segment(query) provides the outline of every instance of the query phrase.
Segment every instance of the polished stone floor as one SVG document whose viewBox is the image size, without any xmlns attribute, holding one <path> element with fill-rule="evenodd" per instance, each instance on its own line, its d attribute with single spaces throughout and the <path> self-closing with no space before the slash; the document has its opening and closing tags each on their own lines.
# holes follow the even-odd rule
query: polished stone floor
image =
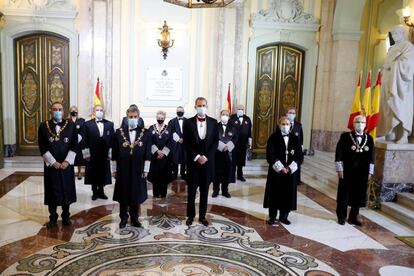
<svg viewBox="0 0 414 276">
<path fill-rule="evenodd" d="M 362 212 L 362 228 L 347 224 L 343 226 L 337 224 L 335 216 L 335 201 L 316 189 L 303 185 L 299 186 L 298 201 L 298 210 L 290 215 L 291 225 L 281 225 L 271 226 L 266 224 L 267 210 L 262 208 L 265 179 L 263 174 L 249 175 L 246 183 L 238 182 L 230 186 L 231 200 L 220 196 L 216 198 L 209 197 L 208 219 L 212 222 L 208 228 L 196 223 L 189 227 L 185 226 L 186 186 L 181 180 L 170 184 L 168 197 L 164 200 L 150 198 L 142 205 L 140 219 L 144 228 L 127 227 L 122 230 L 118 228 L 118 205 L 111 200 L 92 201 L 90 187 L 77 180 L 77 202 L 71 206 L 72 226 L 60 226 L 48 231 L 44 226 L 48 219 L 47 207 L 43 205 L 42 169 L 29 167 L 25 168 L 0 170 L 0 275 L 414 275 L 414 250 L 394 237 L 398 235 L 414 236 L 413 231 L 395 223 L 388 228 L 389 221 L 380 214 L 369 210 Z M 112 197 L 113 185 L 105 187 L 108 196 Z"/>
</svg>

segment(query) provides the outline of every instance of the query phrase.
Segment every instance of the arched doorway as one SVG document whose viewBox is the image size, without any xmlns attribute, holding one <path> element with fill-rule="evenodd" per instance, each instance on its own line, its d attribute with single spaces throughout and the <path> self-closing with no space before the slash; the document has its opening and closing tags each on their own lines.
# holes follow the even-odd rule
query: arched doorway
<svg viewBox="0 0 414 276">
<path fill-rule="evenodd" d="M 289 107 L 295 107 L 297 111 L 297 117 L 300 122 L 302 95 L 302 79 L 304 60 L 304 51 L 291 45 L 278 43 L 265 45 L 257 48 L 256 53 L 256 60 L 253 115 L 253 150 L 255 154 L 260 155 L 264 154 L 266 150 L 266 145 L 268 137 L 274 132 L 278 122 L 278 118 L 285 114 Z"/>
<path fill-rule="evenodd" d="M 60 101 L 68 111 L 69 103 L 69 39 L 53 33 L 35 33 L 19 37 L 14 40 L 15 63 L 16 123 L 16 143 L 18 154 L 34 154 L 38 153 L 37 143 L 38 143 L 37 131 L 40 123 L 49 118 L 48 110 L 51 104 L 56 101 Z"/>
</svg>

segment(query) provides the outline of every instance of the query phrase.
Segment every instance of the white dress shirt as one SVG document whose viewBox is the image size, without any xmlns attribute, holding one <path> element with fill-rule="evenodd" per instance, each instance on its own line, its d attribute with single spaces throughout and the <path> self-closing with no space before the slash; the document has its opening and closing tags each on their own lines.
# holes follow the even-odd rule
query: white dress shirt
<svg viewBox="0 0 414 276">
<path fill-rule="evenodd" d="M 100 135 L 100 137 L 102 137 L 104 132 L 104 125 L 102 120 L 100 121 L 96 120 L 96 122 Z"/>
<path fill-rule="evenodd" d="M 204 140 L 206 136 L 207 124 L 207 117 L 206 120 L 201 122 L 202 121 L 197 120 L 197 128 L 200 140 Z"/>
<path fill-rule="evenodd" d="M 181 119 L 181 120 L 177 117 L 179 124 L 181 132 L 182 134 L 183 130 L 183 119 Z"/>
<path fill-rule="evenodd" d="M 133 144 L 135 142 L 136 138 L 136 130 L 132 130 L 132 132 L 129 128 L 129 133 L 130 143 Z"/>
</svg>

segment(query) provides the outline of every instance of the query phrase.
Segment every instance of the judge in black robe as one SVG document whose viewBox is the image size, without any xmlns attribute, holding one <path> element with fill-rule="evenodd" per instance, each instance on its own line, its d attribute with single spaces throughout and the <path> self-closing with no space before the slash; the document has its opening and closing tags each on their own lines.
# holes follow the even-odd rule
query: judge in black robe
<svg viewBox="0 0 414 276">
<path fill-rule="evenodd" d="M 162 111 L 158 111 L 156 115 L 157 123 L 149 127 L 148 132 L 148 141 L 151 147 L 151 164 L 148 176 L 148 181 L 152 183 L 153 189 L 153 198 L 165 198 L 167 194 L 168 183 L 172 182 L 171 159 L 172 136 L 167 124 L 165 122 L 166 113 Z"/>
<path fill-rule="evenodd" d="M 184 116 L 184 111 L 183 107 L 179 106 L 176 111 L 177 117 L 170 120 L 168 124 L 170 131 L 172 135 L 172 168 L 173 180 L 178 176 L 178 170 L 180 166 L 180 175 L 184 180 L 186 176 L 186 159 L 185 148 L 183 144 L 183 125 L 186 119 Z"/>
<path fill-rule="evenodd" d="M 75 125 L 69 120 L 63 120 L 63 105 L 56 101 L 51 107 L 52 119 L 41 123 L 38 130 L 38 142 L 40 153 L 44 161 L 44 204 L 48 205 L 48 209 L 50 214 L 47 227 L 51 228 L 56 226 L 58 217 L 57 210 L 57 206 L 62 206 L 62 225 L 71 225 L 69 209 L 70 204 L 76 201 L 76 194 L 74 174 L 74 162 L 77 150 L 77 135 Z"/>
<path fill-rule="evenodd" d="M 140 204 L 144 202 L 147 198 L 147 188 L 146 177 L 150 167 L 151 149 L 148 139 L 148 133 L 144 128 L 138 127 L 138 112 L 137 108 L 131 107 L 127 111 L 127 116 L 129 119 L 129 126 L 117 129 L 114 138 L 112 148 L 112 158 L 116 163 L 116 179 L 113 200 L 119 202 L 120 206 L 120 217 L 121 221 L 118 227 L 125 228 L 129 214 L 131 225 L 135 227 L 142 227 L 138 219 L 139 215 L 139 210 Z"/>
<path fill-rule="evenodd" d="M 187 169 L 188 201 L 187 199 L 187 217 L 186 225 L 192 225 L 195 215 L 195 200 L 197 188 L 200 188 L 199 220 L 203 225 L 207 226 L 208 222 L 205 217 L 207 210 L 207 205 L 209 184 L 214 180 L 214 169 L 215 153 L 218 143 L 218 139 L 217 120 L 206 116 L 207 99 L 200 97 L 195 100 L 195 107 L 197 111 L 197 115 L 187 120 L 183 125 L 184 144 L 186 148 L 188 164 Z"/>
<path fill-rule="evenodd" d="M 269 166 L 264 199 L 264 208 L 269 208 L 269 218 L 268 223 L 272 225 L 275 224 L 278 211 L 280 210 L 279 221 L 285 224 L 290 224 L 288 217 L 289 211 L 296 210 L 297 200 L 297 186 L 294 178 L 294 174 L 297 169 L 297 165 L 301 159 L 301 147 L 298 140 L 298 137 L 290 132 L 290 123 L 287 117 L 282 117 L 279 121 L 279 128 L 269 138 L 267 142 L 266 157 Z"/>
<path fill-rule="evenodd" d="M 252 125 L 251 120 L 248 116 L 244 114 L 244 106 L 240 104 L 237 108 L 237 113 L 230 116 L 230 124 L 236 126 L 237 130 L 238 140 L 236 146 L 236 157 L 233 163 L 233 170 L 231 182 L 235 182 L 234 175 L 237 167 L 237 179 L 241 181 L 246 181 L 243 175 L 243 168 L 246 164 L 247 149 L 252 147 L 252 136 L 251 131 Z"/>
<path fill-rule="evenodd" d="M 291 123 L 291 127 L 290 132 L 297 136 L 303 152 L 303 132 L 302 125 L 300 122 L 296 121 L 296 109 L 292 107 L 293 108 L 288 108 L 287 113 L 286 115 Z M 298 164 L 298 168 L 294 175 L 295 179 L 295 181 L 299 186 L 301 183 L 301 165 L 303 162 L 303 158 Z"/>
<path fill-rule="evenodd" d="M 77 176 L 79 180 L 81 179 L 82 167 L 83 166 L 85 165 L 82 153 L 82 145 L 81 147 L 83 140 L 85 119 L 80 117 L 78 117 L 78 109 L 76 106 L 72 106 L 71 108 L 70 106 L 70 113 L 67 119 L 72 120 L 72 121 L 75 125 L 76 131 L 78 138 L 78 151 L 76 152 L 76 156 L 75 160 L 74 165 L 78 167 L 78 171 Z"/>
<path fill-rule="evenodd" d="M 360 207 L 365 207 L 367 198 L 368 179 L 374 173 L 375 151 L 374 143 L 372 137 L 368 134 L 364 133 L 364 129 L 366 124 L 366 118 L 361 115 L 354 117 L 354 127 L 355 131 L 343 133 L 340 138 L 337 144 L 335 156 L 336 168 L 339 179 L 337 197 L 337 208 L 336 210 L 339 224 L 344 225 L 347 214 L 347 206 L 351 207 L 348 218 L 348 222 L 355 225 L 361 226 L 363 224 L 357 218 Z"/>
<path fill-rule="evenodd" d="M 82 153 L 86 161 L 85 180 L 85 184 L 91 185 L 93 194 L 92 196 L 92 200 L 96 200 L 97 198 L 108 199 L 104 192 L 104 186 L 112 183 L 112 179 L 110 163 L 112 148 L 111 150 L 114 133 L 114 123 L 103 118 L 103 107 L 97 104 L 94 108 L 95 119 L 90 120 L 85 123 L 84 140 Z"/>
<path fill-rule="evenodd" d="M 221 112 L 220 120 L 221 120 L 218 124 L 218 145 L 217 150 L 215 154 L 215 176 L 213 184 L 213 192 L 212 197 L 217 197 L 219 193 L 221 184 L 222 195 L 227 198 L 230 198 L 231 196 L 228 190 L 228 186 L 231 178 L 232 166 L 232 162 L 235 156 L 235 145 L 237 142 L 237 132 L 235 126 L 228 124 L 229 118 L 229 113 L 226 109 Z"/>
</svg>

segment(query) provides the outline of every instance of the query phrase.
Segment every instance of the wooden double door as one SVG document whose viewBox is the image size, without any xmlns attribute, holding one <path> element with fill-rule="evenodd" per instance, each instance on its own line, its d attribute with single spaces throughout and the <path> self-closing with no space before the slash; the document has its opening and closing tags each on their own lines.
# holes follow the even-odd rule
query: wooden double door
<svg viewBox="0 0 414 276">
<path fill-rule="evenodd" d="M 46 33 L 37 33 L 28 35 L 15 39 L 15 46 L 16 96 L 16 120 L 17 148 L 18 154 L 27 155 L 38 154 L 38 128 L 41 122 L 50 118 L 49 111 L 52 103 L 57 101 L 62 103 L 66 111 L 69 107 L 69 40 L 56 34 Z"/>
<path fill-rule="evenodd" d="M 263 46 L 257 49 L 256 58 L 254 102 L 253 123 L 253 151 L 258 156 L 262 156 L 265 152 L 268 137 L 275 131 L 280 117 L 286 114 L 288 108 L 295 107 L 297 112 L 297 118 L 300 122 L 300 116 L 302 93 L 302 73 L 304 58 L 304 52 L 301 50 L 292 46 L 284 44 L 273 44 Z"/>
</svg>

